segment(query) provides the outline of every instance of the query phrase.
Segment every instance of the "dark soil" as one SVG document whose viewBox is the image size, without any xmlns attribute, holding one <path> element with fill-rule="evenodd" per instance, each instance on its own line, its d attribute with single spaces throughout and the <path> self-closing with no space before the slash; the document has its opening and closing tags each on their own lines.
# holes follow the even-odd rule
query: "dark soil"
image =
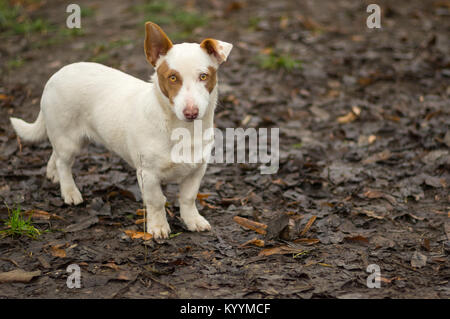
<svg viewBox="0 0 450 319">
<path fill-rule="evenodd" d="M 448 1 L 377 1 L 382 9 L 381 29 L 366 28 L 367 1 L 336 0 L 332 1 L 174 1 L 177 7 L 198 12 L 209 17 L 208 23 L 186 34 L 184 40 L 199 42 L 204 38 L 211 37 L 234 43 L 234 50 L 220 71 L 220 102 L 216 114 L 216 126 L 221 129 L 231 127 L 280 128 L 280 168 L 275 175 L 261 175 L 258 165 L 216 164 L 209 166 L 200 191 L 211 195 L 197 206 L 213 227 L 212 232 L 192 233 L 178 219 L 177 186 L 165 186 L 173 238 L 156 242 L 129 238 L 123 231 L 127 229 L 142 230 L 136 212 L 142 205 L 134 171 L 122 160 L 100 146 L 90 145 L 77 159 L 73 171 L 86 202 L 76 207 L 65 206 L 61 199 L 59 186 L 45 179 L 45 169 L 51 150 L 49 142 L 38 145 L 19 144 L 9 122 L 9 116 L 17 116 L 33 122 L 38 113 L 40 97 L 46 80 L 63 65 L 78 61 L 95 60 L 146 80 L 152 71 L 145 59 L 143 48 L 144 13 L 132 8 L 144 1 L 78 1 L 79 5 L 93 9 L 93 13 L 82 18 L 83 35 L 65 37 L 55 42 L 57 32 L 18 34 L 0 33 L 0 197 L 10 208 L 19 205 L 22 210 L 42 210 L 62 218 L 32 219 L 43 234 L 36 240 L 26 237 L 5 237 L 0 239 L 0 273 L 21 268 L 27 271 L 41 270 L 41 274 L 28 283 L 0 283 L 0 298 L 407 298 L 449 298 L 450 202 L 450 5 Z M 47 1 L 40 6 L 27 7 L 26 14 L 34 19 L 41 18 L 64 29 L 67 2 Z M 264 69 L 259 65 L 258 56 L 268 53 L 267 47 L 302 61 L 302 69 Z M 245 229 L 232 219 L 236 215 L 269 225 L 268 237 Z M 66 285 L 69 264 L 78 264 L 81 268 L 82 288 L 69 289 Z M 369 264 L 379 265 L 381 272 L 381 289 L 369 289 L 366 284 Z M 179 32 L 177 23 L 166 23 L 161 26 L 170 33 Z M 265 247 L 242 244 L 253 238 L 263 239 Z M 9 217 L 6 205 L 0 205 L 0 220 Z M 15 65 L 8 62 L 15 59 L 23 62 Z M 304 229 L 308 221 L 314 221 L 309 229 Z"/>
</svg>

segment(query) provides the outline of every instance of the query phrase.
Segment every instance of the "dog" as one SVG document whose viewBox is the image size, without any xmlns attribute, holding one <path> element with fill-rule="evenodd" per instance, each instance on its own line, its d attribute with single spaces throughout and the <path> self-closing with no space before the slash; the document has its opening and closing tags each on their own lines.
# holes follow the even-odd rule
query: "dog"
<svg viewBox="0 0 450 319">
<path fill-rule="evenodd" d="M 205 173 L 207 163 L 179 163 L 172 160 L 170 154 L 175 142 L 171 140 L 171 133 L 178 128 L 187 129 L 193 137 L 194 120 L 202 122 L 202 130 L 212 128 L 214 113 L 218 97 L 217 72 L 220 65 L 227 60 L 233 45 L 224 41 L 208 38 L 199 43 L 183 43 L 174 45 L 161 28 L 156 23 L 146 22 L 145 27 L 145 37 L 144 46 L 146 58 L 155 70 L 149 83 L 115 69 L 97 63 L 79 62 L 65 66 L 55 73 L 46 84 L 41 98 L 40 111 L 36 121 L 31 124 L 17 118 L 10 117 L 11 123 L 18 136 L 24 141 L 39 142 L 48 137 L 53 148 L 46 170 L 47 179 L 60 184 L 61 195 L 66 204 L 78 205 L 84 201 L 74 181 L 71 169 L 76 155 L 90 141 L 101 144 L 121 157 L 136 170 L 137 178 L 147 213 L 147 231 L 155 238 L 167 238 L 171 232 L 166 217 L 165 207 L 166 199 L 161 188 L 161 183 L 179 183 L 179 201 L 181 218 L 190 231 L 206 231 L 211 229 L 209 222 L 199 213 L 195 203 L 201 181 Z M 194 138 L 190 143 L 207 143 Z"/>
</svg>

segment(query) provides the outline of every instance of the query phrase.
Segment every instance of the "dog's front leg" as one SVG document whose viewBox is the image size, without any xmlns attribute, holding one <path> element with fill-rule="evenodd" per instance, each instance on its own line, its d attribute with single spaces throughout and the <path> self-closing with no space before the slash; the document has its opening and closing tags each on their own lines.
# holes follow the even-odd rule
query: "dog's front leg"
<svg viewBox="0 0 450 319">
<path fill-rule="evenodd" d="M 166 198 L 162 192 L 160 181 L 156 176 L 146 169 L 140 170 L 138 168 L 137 177 L 139 184 L 146 209 L 147 221 L 147 232 L 153 235 L 154 238 L 168 238 L 170 231 L 170 227 L 167 221 L 165 209 Z"/>
<path fill-rule="evenodd" d="M 201 167 L 194 171 L 194 173 L 185 178 L 180 184 L 180 193 L 179 197 L 180 209 L 180 214 L 182 219 L 190 231 L 200 231 L 211 230 L 211 227 L 209 223 L 204 217 L 200 215 L 197 209 L 195 202 L 197 196 L 201 181 L 203 177 L 206 170 L 206 164 L 201 166 Z"/>
</svg>

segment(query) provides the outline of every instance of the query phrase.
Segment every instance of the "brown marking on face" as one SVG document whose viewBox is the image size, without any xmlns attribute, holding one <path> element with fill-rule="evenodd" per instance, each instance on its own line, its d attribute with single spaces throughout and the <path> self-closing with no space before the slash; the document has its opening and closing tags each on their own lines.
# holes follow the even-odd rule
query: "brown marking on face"
<svg viewBox="0 0 450 319">
<path fill-rule="evenodd" d="M 213 55 L 217 60 L 219 64 L 220 64 L 226 60 L 226 57 L 221 53 L 223 48 L 222 47 L 218 42 L 218 41 L 214 39 L 209 38 L 204 40 L 203 40 L 200 45 L 201 48 L 205 50 L 209 55 Z"/>
<path fill-rule="evenodd" d="M 173 99 L 175 98 L 182 86 L 183 81 L 180 73 L 175 70 L 170 69 L 166 61 L 163 61 L 157 69 L 156 71 L 157 73 L 159 86 L 163 94 L 168 98 L 171 103 L 173 103 Z M 176 81 L 172 82 L 170 78 L 172 76 L 176 76 Z"/>
<path fill-rule="evenodd" d="M 215 87 L 217 82 L 217 71 L 214 67 L 210 66 L 208 68 L 208 77 L 206 81 L 205 86 L 210 94 Z"/>
</svg>

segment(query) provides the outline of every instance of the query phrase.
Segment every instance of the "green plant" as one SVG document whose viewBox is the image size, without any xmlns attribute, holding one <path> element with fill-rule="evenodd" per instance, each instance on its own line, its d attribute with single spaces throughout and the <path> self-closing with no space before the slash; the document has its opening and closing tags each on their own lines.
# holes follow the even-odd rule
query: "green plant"
<svg viewBox="0 0 450 319">
<path fill-rule="evenodd" d="M 79 9 L 81 9 L 81 17 L 90 17 L 95 15 L 95 9 L 92 7 L 83 6 Z"/>
<path fill-rule="evenodd" d="M 7 34 L 18 34 L 41 33 L 47 33 L 51 28 L 50 23 L 46 20 L 40 18 L 36 19 L 33 19 L 28 16 L 23 8 L 20 4 L 11 5 L 11 3 L 7 0 L 0 0 L 0 32 L 4 32 Z"/>
<path fill-rule="evenodd" d="M 12 210 L 7 206 L 9 218 L 3 223 L 7 227 L 5 230 L 1 230 L 0 234 L 4 236 L 26 236 L 35 239 L 42 233 L 32 225 L 31 215 L 26 219 L 23 215 L 21 211 L 20 207 L 16 208 Z"/>
<path fill-rule="evenodd" d="M 190 36 L 196 27 L 203 26 L 208 23 L 208 17 L 193 10 L 186 10 L 166 0 L 151 0 L 142 5 L 135 6 L 134 9 L 137 12 L 144 12 L 145 21 L 150 21 L 162 26 L 167 25 L 176 25 L 178 30 L 176 33 L 168 33 L 169 37 L 175 40 L 185 38 Z"/>
<path fill-rule="evenodd" d="M 259 62 L 259 66 L 264 69 L 276 70 L 277 69 L 284 69 L 288 71 L 292 71 L 292 70 L 301 68 L 301 61 L 294 58 L 288 54 L 284 54 L 275 52 L 276 51 L 272 51 L 267 54 L 260 54 L 257 58 Z"/>
<path fill-rule="evenodd" d="M 24 60 L 20 57 L 18 57 L 7 61 L 7 68 L 10 69 L 14 69 L 19 68 L 24 64 Z"/>
</svg>

